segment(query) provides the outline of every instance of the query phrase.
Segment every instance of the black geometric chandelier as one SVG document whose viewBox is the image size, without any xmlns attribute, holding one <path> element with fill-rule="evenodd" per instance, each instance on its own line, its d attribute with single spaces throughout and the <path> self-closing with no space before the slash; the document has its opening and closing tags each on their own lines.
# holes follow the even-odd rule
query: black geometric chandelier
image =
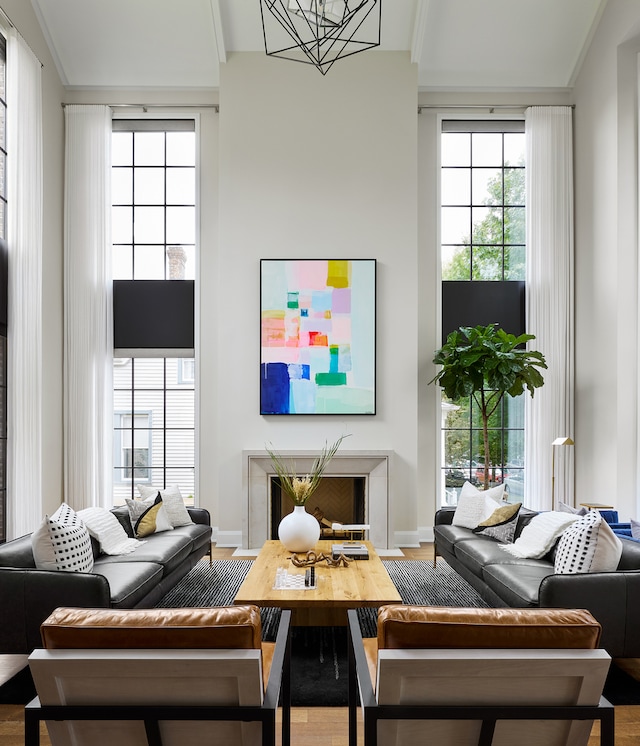
<svg viewBox="0 0 640 746">
<path fill-rule="evenodd" d="M 324 76 L 337 60 L 380 45 L 381 0 L 260 0 L 265 49 L 267 55 L 314 65 Z"/>
</svg>

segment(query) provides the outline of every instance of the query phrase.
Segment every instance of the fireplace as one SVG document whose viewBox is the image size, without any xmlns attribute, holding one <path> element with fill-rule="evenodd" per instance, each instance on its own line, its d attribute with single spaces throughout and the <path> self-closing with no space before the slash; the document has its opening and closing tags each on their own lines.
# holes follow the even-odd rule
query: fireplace
<svg viewBox="0 0 640 746">
<path fill-rule="evenodd" d="M 320 482 L 316 490 L 306 504 L 307 511 L 313 513 L 316 508 L 321 511 L 322 515 L 331 522 L 339 522 L 345 524 L 366 524 L 366 478 L 362 476 L 341 477 L 337 476 L 324 476 Z M 270 488 L 271 499 L 270 512 L 270 539 L 278 539 L 278 525 L 284 516 L 292 511 L 294 506 L 292 500 L 282 492 L 278 477 L 271 477 Z"/>
<path fill-rule="evenodd" d="M 370 524 L 369 538 L 377 548 L 386 549 L 392 545 L 389 539 L 389 474 L 392 451 L 340 451 L 332 460 L 326 470 L 323 479 L 334 477 L 359 478 L 362 482 L 362 504 L 360 515 L 364 515 L 364 522 Z M 273 523 L 277 533 L 277 520 L 272 513 L 273 494 L 272 481 L 276 475 L 271 460 L 265 451 L 243 451 L 243 457 L 246 497 L 243 515 L 243 549 L 259 549 L 273 534 Z M 285 461 L 293 463 L 295 470 L 302 475 L 309 472 L 318 453 L 311 451 L 282 451 Z M 313 495 L 308 509 L 312 512 L 317 504 Z M 339 520 L 337 516 L 327 514 L 327 518 Z"/>
</svg>

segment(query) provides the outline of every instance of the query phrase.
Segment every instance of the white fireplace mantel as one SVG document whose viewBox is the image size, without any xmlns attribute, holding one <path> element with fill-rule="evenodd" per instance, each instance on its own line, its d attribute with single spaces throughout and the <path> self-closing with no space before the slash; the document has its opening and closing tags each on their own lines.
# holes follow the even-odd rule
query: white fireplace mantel
<svg viewBox="0 0 640 746">
<path fill-rule="evenodd" d="M 352 476 L 365 478 L 365 520 L 370 525 L 369 538 L 377 549 L 390 549 L 389 492 L 389 472 L 393 451 L 341 451 L 333 457 L 325 472 L 325 476 Z M 243 453 L 243 483 L 247 489 L 243 515 L 243 549 L 259 549 L 270 536 L 270 480 L 276 473 L 267 451 L 245 451 Z M 287 463 L 293 463 L 297 474 L 309 473 L 318 454 L 314 451 L 281 451 L 280 454 Z"/>
</svg>

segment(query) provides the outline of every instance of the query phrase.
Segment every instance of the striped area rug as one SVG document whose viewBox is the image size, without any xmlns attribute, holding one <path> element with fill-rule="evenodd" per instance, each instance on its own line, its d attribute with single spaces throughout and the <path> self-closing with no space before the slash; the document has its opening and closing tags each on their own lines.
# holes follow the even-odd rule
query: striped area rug
<svg viewBox="0 0 640 746">
<path fill-rule="evenodd" d="M 404 603 L 424 605 L 483 607 L 488 606 L 474 589 L 450 567 L 442 558 L 438 558 L 436 569 L 432 562 L 413 560 L 400 561 L 382 560 Z M 156 606 L 166 608 L 219 606 L 231 604 L 240 586 L 252 564 L 252 560 L 215 560 L 211 566 L 206 562 L 201 562 L 166 595 Z M 265 608 L 261 610 L 264 640 L 274 640 L 279 616 L 278 609 Z M 359 615 L 364 636 L 376 636 L 376 611 L 371 609 L 360 609 Z"/>
</svg>

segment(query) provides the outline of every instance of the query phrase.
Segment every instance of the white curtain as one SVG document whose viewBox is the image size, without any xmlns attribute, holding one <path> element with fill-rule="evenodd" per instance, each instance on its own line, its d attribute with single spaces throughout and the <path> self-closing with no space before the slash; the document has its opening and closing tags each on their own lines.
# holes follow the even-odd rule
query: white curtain
<svg viewBox="0 0 640 746">
<path fill-rule="evenodd" d="M 572 111 L 570 107 L 531 107 L 525 111 L 526 141 L 527 241 L 527 331 L 537 337 L 529 345 L 545 355 L 548 367 L 544 372 L 545 386 L 536 390 L 534 398 L 527 397 L 525 427 L 525 459 L 526 471 L 525 504 L 534 509 L 552 509 L 552 441 L 561 437 L 574 438 L 574 273 Z M 573 446 L 555 446 L 555 503 L 562 501 L 574 503 Z"/>
<path fill-rule="evenodd" d="M 14 538 L 33 531 L 42 518 L 42 306 L 43 189 L 42 174 L 42 99 L 41 64 L 18 33 L 12 28 L 7 37 L 7 99 L 9 103 L 7 114 L 7 235 L 9 258 L 8 297 L 8 396 L 7 409 L 8 431 L 7 471 L 7 537 Z"/>
<path fill-rule="evenodd" d="M 65 107 L 66 130 L 65 139 L 64 290 L 64 492 L 66 501 L 75 509 L 96 506 L 108 507 L 111 503 L 112 434 L 112 308 L 110 218 L 111 212 L 110 188 L 111 178 L 111 110 L 107 106 L 75 105 Z"/>
</svg>

